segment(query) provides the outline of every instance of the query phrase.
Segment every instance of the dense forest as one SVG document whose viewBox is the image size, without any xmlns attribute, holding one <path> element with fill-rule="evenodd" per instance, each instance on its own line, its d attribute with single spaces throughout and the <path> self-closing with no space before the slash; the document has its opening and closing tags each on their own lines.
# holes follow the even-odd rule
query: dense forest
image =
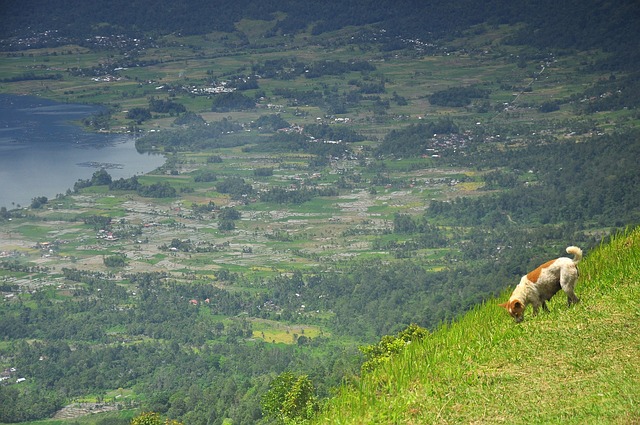
<svg viewBox="0 0 640 425">
<path fill-rule="evenodd" d="M 0 400 L 4 400 L 0 421 L 13 422 L 43 417 L 60 408 L 64 399 L 88 393 L 104 393 L 107 388 L 139 386 L 139 391 L 152 395 L 148 407 L 184 419 L 189 423 L 208 423 L 227 417 L 234 417 L 234 423 L 252 423 L 260 417 L 259 400 L 273 374 L 312 366 L 315 381 L 325 383 L 318 387 L 325 394 L 345 375 L 355 370 L 354 353 L 320 340 L 313 341 L 300 334 L 297 346 L 276 345 L 247 341 L 252 332 L 251 323 L 241 318 L 245 312 L 258 313 L 267 298 L 250 294 L 221 291 L 210 285 L 185 285 L 168 280 L 161 274 L 133 275 L 128 280 L 137 286 L 138 295 L 133 294 L 103 275 L 68 269 L 63 271 L 67 279 L 84 283 L 76 291 L 77 302 L 52 303 L 44 294 L 36 298 L 37 308 L 20 305 L 3 310 L 0 322 L 2 335 L 9 338 L 34 338 L 41 342 L 35 344 L 23 343 L 15 345 L 16 366 L 21 372 L 37 379 L 39 386 L 26 392 L 0 385 Z M 212 300 L 201 307 L 189 304 L 189 299 Z M 307 346 L 312 344 L 324 353 L 321 358 L 314 356 Z M 239 319 L 223 322 L 215 318 L 221 314 Z M 19 395 L 24 402 L 9 403 Z"/>
<path fill-rule="evenodd" d="M 341 2 L 259 1 L 247 0 L 235 1 L 219 0 L 213 3 L 204 0 L 145 2 L 104 1 L 88 3 L 81 1 L 69 1 L 52 4 L 44 0 L 3 1 L 1 12 L 5 19 L 0 39 L 25 34 L 25 30 L 35 33 L 56 30 L 61 37 L 109 34 L 120 31 L 200 34 L 215 31 L 235 31 L 234 24 L 242 18 L 272 20 L 278 11 L 285 13 L 272 31 L 284 33 L 295 33 L 312 26 L 314 35 L 352 25 L 376 24 L 390 32 L 390 36 L 417 37 L 426 40 L 445 34 L 453 34 L 479 23 L 509 24 L 524 23 L 523 29 L 513 42 L 535 45 L 542 48 L 549 47 L 579 49 L 602 47 L 618 53 L 627 52 L 625 66 L 630 67 L 638 60 L 639 27 L 639 4 L 631 0 L 612 2 L 601 0 L 559 2 L 548 0 L 538 2 L 494 0 L 483 2 L 460 0 L 447 2 L 433 1 L 375 1 Z M 130 10 L 125 14 L 114 14 L 113 10 Z M 615 16 L 615 19 L 599 19 L 603 16 Z"/>
<path fill-rule="evenodd" d="M 640 134 L 635 131 L 595 137 L 584 143 L 559 142 L 528 147 L 509 154 L 509 168 L 487 175 L 488 184 L 492 187 L 510 189 L 504 193 L 475 200 L 461 197 L 453 202 L 434 202 L 430 209 L 430 216 L 450 219 L 459 224 L 474 226 L 484 224 L 496 225 L 511 222 L 525 224 L 556 224 L 571 222 L 578 226 L 597 224 L 603 226 L 620 226 L 639 221 L 638 210 L 640 206 L 640 176 L 637 171 L 637 158 L 640 153 Z M 474 153 L 474 164 L 491 167 L 499 166 L 505 160 L 501 155 Z"/>
</svg>

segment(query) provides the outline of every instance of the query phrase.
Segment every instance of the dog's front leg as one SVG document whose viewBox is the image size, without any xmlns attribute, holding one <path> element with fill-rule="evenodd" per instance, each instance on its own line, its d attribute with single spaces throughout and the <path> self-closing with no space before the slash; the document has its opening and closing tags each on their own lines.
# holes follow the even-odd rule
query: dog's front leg
<svg viewBox="0 0 640 425">
<path fill-rule="evenodd" d="M 537 316 L 539 309 L 539 305 L 538 303 L 534 303 L 532 304 L 533 310 L 533 316 Z"/>
<path fill-rule="evenodd" d="M 549 313 L 550 311 L 547 305 L 546 301 L 543 301 L 542 303 L 542 307 L 545 312 Z"/>
</svg>

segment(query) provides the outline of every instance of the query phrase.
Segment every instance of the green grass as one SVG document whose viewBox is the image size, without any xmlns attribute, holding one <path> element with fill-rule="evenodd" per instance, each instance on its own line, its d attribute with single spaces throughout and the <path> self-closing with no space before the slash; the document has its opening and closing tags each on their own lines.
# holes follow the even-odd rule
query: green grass
<svg viewBox="0 0 640 425">
<path fill-rule="evenodd" d="M 25 237 L 35 240 L 39 240 L 46 241 L 49 236 L 48 234 L 51 229 L 47 227 L 34 224 L 24 224 L 16 230 Z"/>
<path fill-rule="evenodd" d="M 640 232 L 640 227 L 614 237 L 611 242 L 590 253 L 580 265 L 581 277 L 576 288 L 582 303 L 568 309 L 565 296 L 558 294 L 550 304 L 551 311 L 532 318 L 530 310 L 523 324 L 517 324 L 492 300 L 468 313 L 452 324 L 441 327 L 423 341 L 411 344 L 398 356 L 352 385 L 346 386 L 331 400 L 317 422 L 336 424 L 424 424 L 464 423 L 489 424 L 495 423 L 596 424 L 604 423 L 625 424 L 639 423 L 640 415 Z"/>
<path fill-rule="evenodd" d="M 292 325 L 286 325 L 280 322 L 262 319 L 252 319 L 253 338 L 261 339 L 267 342 L 290 344 L 296 343 L 294 335 L 301 336 L 305 336 L 309 338 L 315 338 L 319 336 L 329 336 L 320 328 L 313 325 L 304 325 L 300 324 Z"/>
</svg>

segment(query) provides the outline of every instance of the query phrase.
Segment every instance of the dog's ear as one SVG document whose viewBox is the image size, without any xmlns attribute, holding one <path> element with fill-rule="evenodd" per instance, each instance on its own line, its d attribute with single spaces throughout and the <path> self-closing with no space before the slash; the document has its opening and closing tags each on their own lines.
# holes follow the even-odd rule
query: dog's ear
<svg viewBox="0 0 640 425">
<path fill-rule="evenodd" d="M 519 311 L 524 310 L 524 306 L 523 305 L 520 301 L 516 300 L 514 303 L 513 308 L 514 311 Z"/>
<path fill-rule="evenodd" d="M 504 302 L 506 303 L 499 304 L 498 306 L 503 308 L 507 310 L 508 310 L 508 302 Z"/>
</svg>

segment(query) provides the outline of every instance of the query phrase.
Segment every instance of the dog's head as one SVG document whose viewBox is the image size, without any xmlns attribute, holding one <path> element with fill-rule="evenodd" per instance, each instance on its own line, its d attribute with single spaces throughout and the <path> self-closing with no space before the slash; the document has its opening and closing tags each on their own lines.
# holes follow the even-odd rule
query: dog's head
<svg viewBox="0 0 640 425">
<path fill-rule="evenodd" d="M 501 307 L 505 308 L 508 312 L 514 319 L 516 323 L 522 322 L 524 319 L 524 315 L 525 305 L 520 301 L 515 299 L 499 305 Z"/>
</svg>

